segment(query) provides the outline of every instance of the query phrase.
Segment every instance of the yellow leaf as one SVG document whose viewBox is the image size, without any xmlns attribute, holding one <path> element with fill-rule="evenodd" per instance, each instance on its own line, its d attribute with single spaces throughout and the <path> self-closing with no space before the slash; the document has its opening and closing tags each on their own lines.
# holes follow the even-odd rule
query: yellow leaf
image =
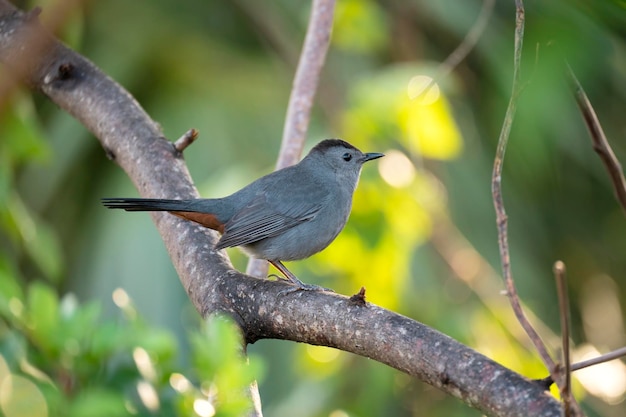
<svg viewBox="0 0 626 417">
<path fill-rule="evenodd" d="M 462 142 L 460 133 L 449 108 L 447 101 L 442 94 L 437 99 L 429 104 L 422 104 L 419 98 L 413 99 L 406 97 L 401 100 L 398 111 L 398 122 L 404 138 L 410 145 L 410 149 L 415 150 L 425 157 L 436 159 L 446 160 L 455 158 L 462 151 Z"/>
</svg>

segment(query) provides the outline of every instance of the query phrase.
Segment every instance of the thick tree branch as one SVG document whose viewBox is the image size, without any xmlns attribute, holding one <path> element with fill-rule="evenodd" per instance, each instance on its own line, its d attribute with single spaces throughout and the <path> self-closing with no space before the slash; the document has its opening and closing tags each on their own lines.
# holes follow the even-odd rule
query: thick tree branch
<svg viewBox="0 0 626 417">
<path fill-rule="evenodd" d="M 560 415 L 560 408 L 552 397 L 538 384 L 530 383 L 524 378 L 450 338 L 426 326 L 411 319 L 368 303 L 364 305 L 359 297 L 351 298 L 329 293 L 319 293 L 312 297 L 303 292 L 295 293 L 293 297 L 282 297 L 277 294 L 281 290 L 274 282 L 257 280 L 254 291 L 246 290 L 233 279 L 225 288 L 225 297 L 234 305 L 245 306 L 237 309 L 238 319 L 247 330 L 246 339 L 251 343 L 260 339 L 273 338 L 333 347 L 379 361 L 437 387 L 492 416 L 545 416 Z"/>
<path fill-rule="evenodd" d="M 262 338 L 276 338 L 334 347 L 374 359 L 440 388 L 444 391 L 493 416 L 560 416 L 560 404 L 537 384 L 511 371 L 440 333 L 412 320 L 381 308 L 329 293 L 296 292 L 279 296 L 285 284 L 251 277 L 235 271 L 225 253 L 213 249 L 216 239 L 214 232 L 168 214 L 154 213 L 153 218 L 189 298 L 202 316 L 221 312 L 229 314 L 238 321 L 249 344 Z M 0 0 L 0 61 L 17 71 L 32 87 L 41 91 L 59 106 L 79 119 L 100 141 L 108 156 L 123 167 L 143 197 L 193 198 L 198 196 L 181 155 L 162 135 L 158 127 L 130 95 L 87 60 L 44 33 L 38 24 L 4 0 Z"/>
</svg>

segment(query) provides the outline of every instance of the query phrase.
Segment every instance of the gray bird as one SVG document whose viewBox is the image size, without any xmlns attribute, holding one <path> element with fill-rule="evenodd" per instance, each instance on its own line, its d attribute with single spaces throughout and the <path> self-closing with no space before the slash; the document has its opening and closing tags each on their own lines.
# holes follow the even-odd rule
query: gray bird
<svg viewBox="0 0 626 417">
<path fill-rule="evenodd" d="M 181 200 L 132 198 L 101 199 L 105 207 L 130 211 L 167 211 L 182 218 L 196 222 L 208 228 L 219 231 L 222 235 L 216 246 L 217 250 L 238 246 L 252 257 L 267 260 L 277 268 L 297 290 L 318 290 L 322 287 L 303 283 L 283 265 L 281 261 L 288 261 L 304 259 L 324 249 L 336 238 L 347 222 L 351 209 L 353 194 L 358 182 L 362 166 L 365 162 L 382 157 L 383 153 L 362 153 L 359 149 L 340 139 L 327 139 L 319 143 L 297 164 L 271 173 L 258 179 L 240 190 L 225 198 Z"/>
</svg>

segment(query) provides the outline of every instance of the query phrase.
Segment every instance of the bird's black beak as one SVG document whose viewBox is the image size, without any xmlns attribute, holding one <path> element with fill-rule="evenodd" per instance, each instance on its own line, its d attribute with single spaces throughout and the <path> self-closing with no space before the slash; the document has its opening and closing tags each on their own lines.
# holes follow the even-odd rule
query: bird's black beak
<svg viewBox="0 0 626 417">
<path fill-rule="evenodd" d="M 380 158 L 384 156 L 384 154 L 382 153 L 365 153 L 363 159 L 363 163 L 368 161 Z"/>
</svg>

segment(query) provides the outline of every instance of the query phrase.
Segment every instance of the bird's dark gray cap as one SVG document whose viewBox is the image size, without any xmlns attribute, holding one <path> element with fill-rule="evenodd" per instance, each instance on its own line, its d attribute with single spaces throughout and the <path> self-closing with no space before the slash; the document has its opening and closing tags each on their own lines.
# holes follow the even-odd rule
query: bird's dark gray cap
<svg viewBox="0 0 626 417">
<path fill-rule="evenodd" d="M 311 151 L 325 152 L 327 150 L 334 147 L 342 147 L 353 150 L 358 150 L 357 148 L 345 141 L 340 139 L 327 139 L 322 141 L 313 147 Z"/>
</svg>

